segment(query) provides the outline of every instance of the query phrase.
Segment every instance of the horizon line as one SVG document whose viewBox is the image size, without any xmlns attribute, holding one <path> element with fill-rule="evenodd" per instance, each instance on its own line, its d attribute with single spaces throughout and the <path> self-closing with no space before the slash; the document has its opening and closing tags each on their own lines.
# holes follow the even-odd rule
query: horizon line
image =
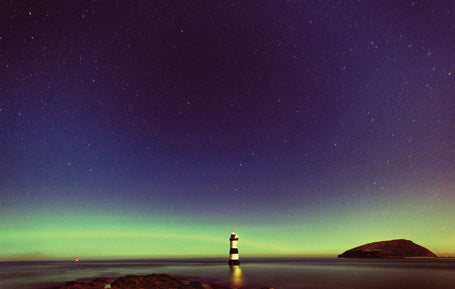
<svg viewBox="0 0 455 289">
<path fill-rule="evenodd" d="M 95 256 L 65 257 L 61 256 L 57 257 L 50 257 L 46 256 L 38 257 L 31 257 L 10 256 L 0 257 L 0 262 L 29 262 L 52 261 L 72 262 L 77 259 L 81 261 L 91 261 L 114 260 L 148 260 L 153 261 L 153 259 L 159 260 L 166 259 L 203 259 L 208 258 L 219 259 L 224 258 L 228 259 L 228 256 L 224 255 L 157 255 L 153 256 L 114 256 L 110 257 L 104 256 Z M 339 255 L 327 254 L 284 254 L 278 255 L 243 255 L 241 259 L 260 258 L 337 258 Z M 449 254 L 437 254 L 438 258 L 455 258 L 455 253 L 451 253 Z"/>
</svg>

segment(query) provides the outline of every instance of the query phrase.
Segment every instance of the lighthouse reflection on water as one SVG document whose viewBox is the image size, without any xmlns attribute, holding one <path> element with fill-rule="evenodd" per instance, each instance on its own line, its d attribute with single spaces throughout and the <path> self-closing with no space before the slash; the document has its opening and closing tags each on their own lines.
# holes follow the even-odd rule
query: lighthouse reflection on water
<svg viewBox="0 0 455 289">
<path fill-rule="evenodd" d="M 230 267 L 230 278 L 231 286 L 234 288 L 239 288 L 244 285 L 243 284 L 242 272 L 240 266 L 238 248 L 238 239 L 239 239 L 238 235 L 234 232 L 231 233 L 230 240 L 229 265 Z"/>
<path fill-rule="evenodd" d="M 230 279 L 231 287 L 235 289 L 235 288 L 239 288 L 243 286 L 243 282 L 242 271 L 239 265 L 230 265 Z"/>
</svg>

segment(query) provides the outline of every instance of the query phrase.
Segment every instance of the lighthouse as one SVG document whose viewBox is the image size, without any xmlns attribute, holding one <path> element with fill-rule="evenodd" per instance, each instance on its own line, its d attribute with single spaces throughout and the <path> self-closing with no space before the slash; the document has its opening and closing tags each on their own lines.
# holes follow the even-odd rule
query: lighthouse
<svg viewBox="0 0 455 289">
<path fill-rule="evenodd" d="M 229 264 L 230 266 L 234 265 L 238 265 L 241 263 L 239 263 L 238 244 L 238 239 L 239 239 L 238 235 L 234 232 L 233 231 L 230 237 L 230 245 L 229 260 Z"/>
</svg>

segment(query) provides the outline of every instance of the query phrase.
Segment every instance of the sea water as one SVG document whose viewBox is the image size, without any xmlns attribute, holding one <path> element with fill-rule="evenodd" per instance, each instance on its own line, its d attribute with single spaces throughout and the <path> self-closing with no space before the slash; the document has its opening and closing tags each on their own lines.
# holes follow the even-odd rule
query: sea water
<svg viewBox="0 0 455 289">
<path fill-rule="evenodd" d="M 143 275 L 155 273 L 165 273 L 182 277 L 188 280 L 201 280 L 206 282 L 230 286 L 234 288 L 252 288 L 269 287 L 287 289 L 303 288 L 308 289 L 439 289 L 448 289 L 455 288 L 455 259 L 451 258 L 425 259 L 402 259 L 398 260 L 364 259 L 312 258 L 241 258 L 241 266 L 229 267 L 226 259 L 208 258 L 206 259 L 174 259 L 87 261 L 82 260 L 77 263 L 69 261 L 23 262 L 0 262 L 0 289 L 30 289 L 53 288 L 63 285 L 67 281 L 88 281 L 96 277 L 104 277 L 111 281 L 117 277 L 132 274 Z"/>
</svg>

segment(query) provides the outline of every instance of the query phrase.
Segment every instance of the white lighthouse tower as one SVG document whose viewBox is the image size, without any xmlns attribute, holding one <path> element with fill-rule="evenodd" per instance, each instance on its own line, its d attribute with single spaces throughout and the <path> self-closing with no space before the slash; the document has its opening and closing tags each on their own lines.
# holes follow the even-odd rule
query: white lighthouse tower
<svg viewBox="0 0 455 289">
<path fill-rule="evenodd" d="M 239 239 L 238 235 L 234 232 L 233 231 L 230 237 L 230 244 L 229 261 L 229 265 L 231 266 L 241 264 L 239 263 L 238 244 L 238 239 Z"/>
</svg>

